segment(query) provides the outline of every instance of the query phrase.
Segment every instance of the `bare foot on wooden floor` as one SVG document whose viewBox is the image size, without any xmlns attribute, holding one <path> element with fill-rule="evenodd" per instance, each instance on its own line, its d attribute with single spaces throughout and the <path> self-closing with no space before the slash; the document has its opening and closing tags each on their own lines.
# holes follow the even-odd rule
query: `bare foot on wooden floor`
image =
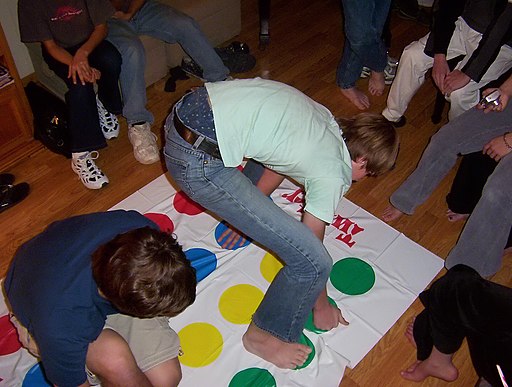
<svg viewBox="0 0 512 387">
<path fill-rule="evenodd" d="M 433 360 L 432 357 L 430 357 L 424 361 L 417 361 L 411 365 L 408 369 L 400 372 L 401 376 L 405 379 L 417 382 L 420 382 L 424 380 L 428 377 L 434 377 L 448 382 L 452 382 L 458 378 L 458 371 L 451 361 L 447 362 L 443 361 L 439 362 Z"/>
<path fill-rule="evenodd" d="M 415 317 L 413 317 L 410 322 L 409 322 L 405 332 L 404 333 L 405 337 L 406 337 L 415 349 L 417 346 L 414 337 L 413 332 Z"/>
<path fill-rule="evenodd" d="M 382 95 L 385 89 L 385 85 L 384 74 L 383 72 L 377 72 L 371 71 L 371 74 L 369 80 L 368 89 L 371 95 L 378 96 Z"/>
<path fill-rule="evenodd" d="M 469 214 L 462 214 L 456 213 L 449 209 L 446 212 L 447 217 L 450 222 L 456 222 L 458 221 L 467 219 L 469 216 Z"/>
<path fill-rule="evenodd" d="M 294 369 L 303 365 L 312 349 L 308 346 L 297 343 L 290 343 L 284 342 L 259 328 L 251 323 L 247 331 L 242 338 L 243 344 L 247 351 L 275 365 L 280 368 L 287 369 Z"/>
<path fill-rule="evenodd" d="M 386 222 L 389 222 L 397 219 L 401 217 L 401 216 L 405 214 L 393 206 L 389 205 L 384 211 L 382 215 L 382 219 Z"/>
<path fill-rule="evenodd" d="M 360 110 L 367 110 L 370 106 L 370 102 L 367 95 L 355 87 L 346 89 L 340 88 L 343 95 L 353 104 Z"/>
</svg>

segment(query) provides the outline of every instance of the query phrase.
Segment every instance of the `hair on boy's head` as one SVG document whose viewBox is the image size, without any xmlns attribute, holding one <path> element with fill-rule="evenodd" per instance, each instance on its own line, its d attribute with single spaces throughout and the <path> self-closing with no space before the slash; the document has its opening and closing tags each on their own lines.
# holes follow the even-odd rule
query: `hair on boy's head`
<svg viewBox="0 0 512 387">
<path fill-rule="evenodd" d="M 195 270 L 185 256 L 181 247 L 171 234 L 159 231 L 150 227 L 144 227 L 120 234 L 110 241 L 101 246 L 92 255 L 92 268 L 93 276 L 102 295 L 107 299 L 122 313 L 141 318 L 147 318 L 159 316 L 166 316 L 171 317 L 177 315 L 194 302 L 196 293 L 196 279 Z"/>
<path fill-rule="evenodd" d="M 363 157 L 366 161 L 366 168 L 368 175 L 377 176 L 393 168 L 398 153 L 399 143 L 398 135 L 395 128 L 386 118 L 379 114 L 371 113 L 361 113 L 349 119 L 341 118 L 336 119 L 342 131 L 342 134 L 353 161 Z"/>
</svg>

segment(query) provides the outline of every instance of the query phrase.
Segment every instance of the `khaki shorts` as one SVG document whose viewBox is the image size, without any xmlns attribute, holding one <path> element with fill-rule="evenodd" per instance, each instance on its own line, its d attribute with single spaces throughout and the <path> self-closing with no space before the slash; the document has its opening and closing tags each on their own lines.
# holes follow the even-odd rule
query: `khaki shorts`
<svg viewBox="0 0 512 387">
<path fill-rule="evenodd" d="M 169 319 L 166 317 L 159 317 L 148 319 L 141 319 L 121 314 L 116 314 L 107 316 L 104 329 L 111 329 L 123 337 L 128 344 L 136 361 L 139 368 L 144 372 L 166 361 L 177 357 L 180 353 L 180 347 L 178 335 L 169 326 Z M 21 344 L 35 356 L 39 358 L 39 352 L 37 344 L 24 326 L 11 314 L 10 318 L 12 323 L 16 327 Z"/>
</svg>

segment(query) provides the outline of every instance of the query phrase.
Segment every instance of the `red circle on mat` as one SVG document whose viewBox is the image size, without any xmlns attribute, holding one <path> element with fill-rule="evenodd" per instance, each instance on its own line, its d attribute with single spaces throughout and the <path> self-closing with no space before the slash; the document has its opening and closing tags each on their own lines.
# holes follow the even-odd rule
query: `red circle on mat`
<svg viewBox="0 0 512 387">
<path fill-rule="evenodd" d="M 174 229 L 174 225 L 172 221 L 167 215 L 159 213 L 147 213 L 143 215 L 151 220 L 159 226 L 160 230 L 169 233 L 173 233 Z"/>
<path fill-rule="evenodd" d="M 17 330 L 11 322 L 8 315 L 0 317 L 0 356 L 7 355 L 17 352 L 21 347 L 18 337 Z"/>
<path fill-rule="evenodd" d="M 181 191 L 175 195 L 173 203 L 174 206 L 177 211 L 189 215 L 196 215 L 205 211 L 205 209 L 191 199 L 184 193 Z"/>
</svg>

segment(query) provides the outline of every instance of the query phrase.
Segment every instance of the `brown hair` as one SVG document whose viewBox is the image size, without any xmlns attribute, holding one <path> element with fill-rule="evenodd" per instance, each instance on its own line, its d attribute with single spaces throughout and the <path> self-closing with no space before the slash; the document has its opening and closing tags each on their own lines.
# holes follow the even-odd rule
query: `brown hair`
<svg viewBox="0 0 512 387">
<path fill-rule="evenodd" d="M 366 159 L 366 169 L 369 175 L 377 176 L 393 168 L 398 153 L 399 145 L 398 135 L 393 125 L 385 118 L 382 115 L 373 113 L 361 113 L 349 119 L 341 118 L 335 118 L 342 130 L 342 134 L 353 161 L 362 158 Z"/>
<path fill-rule="evenodd" d="M 109 242 L 99 247 L 92 255 L 92 268 L 93 276 L 102 295 L 112 303 L 120 312 L 141 318 L 164 316 L 172 317 L 178 314 L 195 301 L 196 279 L 195 270 L 191 265 L 177 241 L 171 234 L 159 231 L 150 227 L 140 228 L 118 235 Z"/>
</svg>

